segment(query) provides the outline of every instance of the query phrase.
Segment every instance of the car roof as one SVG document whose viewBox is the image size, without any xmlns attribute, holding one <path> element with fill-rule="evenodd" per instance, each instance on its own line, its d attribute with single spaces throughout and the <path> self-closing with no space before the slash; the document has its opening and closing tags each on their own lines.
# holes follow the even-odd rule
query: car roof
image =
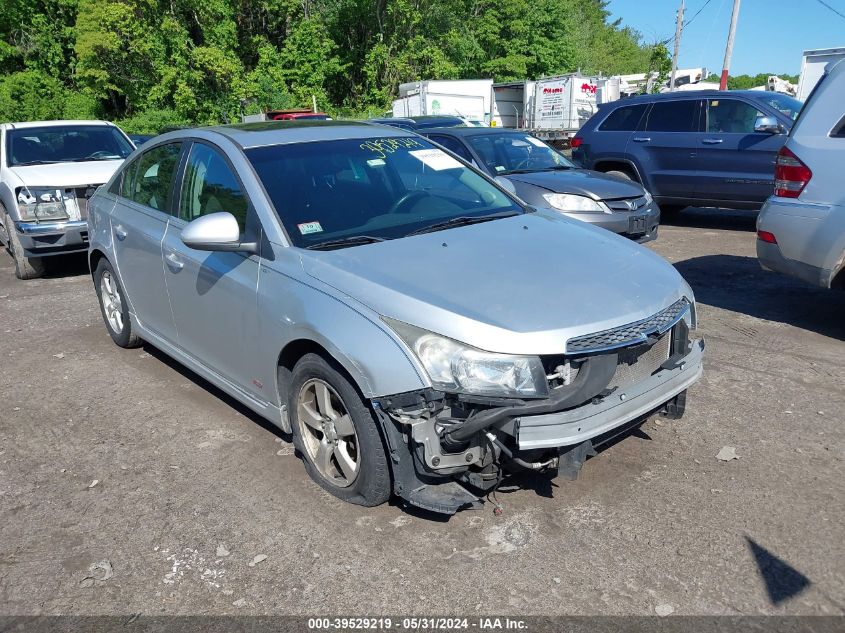
<svg viewBox="0 0 845 633">
<path fill-rule="evenodd" d="M 731 90 L 725 91 L 714 89 L 709 89 L 705 90 L 693 90 L 639 95 L 611 102 L 606 105 L 617 106 L 681 99 L 720 97 L 726 98 L 732 96 L 741 96 L 758 99 L 766 95 L 769 91 L 751 90 Z"/>
<path fill-rule="evenodd" d="M 362 139 L 378 137 L 402 137 L 411 135 L 408 131 L 388 126 L 352 121 L 290 120 L 286 121 L 271 121 L 215 126 L 197 129 L 203 131 L 216 133 L 227 137 L 245 149 L 264 146 L 294 143 L 350 139 Z M 184 136 L 191 136 L 193 129 L 184 129 L 167 135 L 170 139 Z"/>
<path fill-rule="evenodd" d="M 493 134 L 516 133 L 527 134 L 531 134 L 524 130 L 510 128 L 492 127 L 482 127 L 445 127 L 427 128 L 419 131 L 420 134 L 428 135 L 429 134 L 440 134 L 464 137 Z"/>
<path fill-rule="evenodd" d="M 95 120 L 50 120 L 46 121 L 13 122 L 4 125 L 9 129 L 19 129 L 47 127 L 70 126 L 89 126 L 93 125 L 98 126 L 113 126 L 115 125 L 107 121 Z"/>
</svg>

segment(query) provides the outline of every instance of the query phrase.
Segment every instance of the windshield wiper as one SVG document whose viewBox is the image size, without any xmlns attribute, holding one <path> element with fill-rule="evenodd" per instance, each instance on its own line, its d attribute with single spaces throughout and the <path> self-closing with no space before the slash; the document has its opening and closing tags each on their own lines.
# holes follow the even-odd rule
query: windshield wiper
<svg viewBox="0 0 845 633">
<path fill-rule="evenodd" d="M 97 157 L 86 157 L 71 159 L 70 163 L 71 162 L 91 162 L 95 161 L 116 160 L 121 160 L 125 158 L 118 155 L 107 155 L 109 156 Z"/>
<path fill-rule="evenodd" d="M 311 250 L 331 250 L 345 247 L 372 243 L 383 242 L 386 238 L 366 235 L 357 235 L 327 241 L 307 246 L 304 248 Z"/>
<path fill-rule="evenodd" d="M 519 174 L 532 173 L 539 170 L 535 169 L 515 169 L 511 170 L 507 170 L 498 172 L 495 174 L 498 176 L 514 174 Z"/>
<path fill-rule="evenodd" d="M 569 170 L 573 168 L 571 166 L 561 165 L 555 165 L 555 166 L 544 168 L 539 171 L 548 171 Z"/>
<path fill-rule="evenodd" d="M 506 211 L 480 216 L 460 216 L 444 221 L 432 224 L 410 232 L 406 236 L 410 236 L 423 234 L 451 228 L 485 222 L 501 218 L 519 215 L 519 213 L 511 211 Z"/>
<path fill-rule="evenodd" d="M 59 161 L 45 160 L 31 160 L 33 161 L 28 161 L 16 163 L 12 167 L 21 166 L 29 166 L 51 164 L 53 164 Z"/>
</svg>

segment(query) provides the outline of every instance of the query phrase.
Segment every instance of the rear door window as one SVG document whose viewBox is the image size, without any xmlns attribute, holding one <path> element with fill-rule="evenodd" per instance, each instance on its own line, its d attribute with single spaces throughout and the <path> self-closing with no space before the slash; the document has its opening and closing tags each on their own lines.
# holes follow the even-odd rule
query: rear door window
<svg viewBox="0 0 845 633">
<path fill-rule="evenodd" d="M 437 135 L 433 135 L 429 137 L 435 142 L 441 145 L 454 153 L 466 161 L 472 163 L 473 161 L 472 156 L 460 141 L 452 137 Z"/>
<path fill-rule="evenodd" d="M 640 105 L 624 106 L 616 109 L 603 121 L 599 127 L 599 131 L 631 132 L 636 130 L 644 113 L 649 104 L 638 104 Z"/>
<path fill-rule="evenodd" d="M 170 197 L 181 151 L 181 143 L 169 143 L 152 148 L 139 157 L 137 171 L 132 179 L 125 179 L 131 181 L 131 199 L 137 203 L 167 213 L 170 209 Z"/>
<path fill-rule="evenodd" d="M 729 133 L 750 134 L 754 133 L 756 118 L 765 114 L 746 102 L 734 99 L 707 99 L 706 118 L 706 132 L 711 133 Z"/>
<path fill-rule="evenodd" d="M 697 118 L 699 101 L 692 99 L 674 101 L 658 101 L 654 103 L 648 116 L 646 131 L 659 132 L 690 132 L 697 131 Z"/>
</svg>

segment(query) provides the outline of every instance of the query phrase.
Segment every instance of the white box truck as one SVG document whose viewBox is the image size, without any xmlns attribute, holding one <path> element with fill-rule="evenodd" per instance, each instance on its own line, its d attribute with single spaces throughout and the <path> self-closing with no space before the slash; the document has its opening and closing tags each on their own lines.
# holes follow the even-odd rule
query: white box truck
<svg viewBox="0 0 845 633">
<path fill-rule="evenodd" d="M 530 81 L 494 84 L 492 88 L 493 125 L 502 127 L 523 129 L 544 140 L 565 143 L 597 110 L 596 96 L 599 78 L 582 76 L 578 73 Z"/>
<path fill-rule="evenodd" d="M 491 90 L 493 83 L 492 79 L 480 80 L 433 80 L 404 83 L 399 86 L 399 98 L 393 101 L 393 117 L 406 117 L 430 115 L 455 115 L 474 121 L 489 122 L 491 110 Z"/>
<path fill-rule="evenodd" d="M 845 57 L 845 47 L 832 48 L 811 50 L 804 51 L 802 61 L 798 87 L 796 98 L 802 101 L 806 101 L 815 86 L 823 74 L 825 66 L 829 63 Z"/>
</svg>

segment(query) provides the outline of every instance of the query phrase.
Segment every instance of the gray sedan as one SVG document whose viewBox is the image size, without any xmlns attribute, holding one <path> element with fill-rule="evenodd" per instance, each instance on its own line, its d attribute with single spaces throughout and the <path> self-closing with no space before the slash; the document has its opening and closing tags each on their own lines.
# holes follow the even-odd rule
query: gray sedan
<svg viewBox="0 0 845 633">
<path fill-rule="evenodd" d="M 575 474 L 591 450 L 656 410 L 675 418 L 683 413 L 686 390 L 700 377 L 703 343 L 694 339 L 695 305 L 692 292 L 673 267 L 652 252 L 608 232 L 554 213 L 529 208 L 491 180 L 421 137 L 397 129 L 336 122 L 275 122 L 179 131 L 157 137 L 136 151 L 90 202 L 90 264 L 106 327 L 117 346 L 131 347 L 147 340 L 290 434 L 311 478 L 338 498 L 364 505 L 382 504 L 393 493 L 418 506 L 445 513 L 476 505 L 510 472 L 529 469 Z"/>
<path fill-rule="evenodd" d="M 530 134 L 518 130 L 477 127 L 451 127 L 417 131 L 493 177 L 502 178 L 500 182 L 529 204 L 553 209 L 570 217 L 604 228 L 642 243 L 657 239 L 660 216 L 659 208 L 650 195 L 639 183 L 611 175 L 579 168 L 556 150 Z"/>
</svg>

